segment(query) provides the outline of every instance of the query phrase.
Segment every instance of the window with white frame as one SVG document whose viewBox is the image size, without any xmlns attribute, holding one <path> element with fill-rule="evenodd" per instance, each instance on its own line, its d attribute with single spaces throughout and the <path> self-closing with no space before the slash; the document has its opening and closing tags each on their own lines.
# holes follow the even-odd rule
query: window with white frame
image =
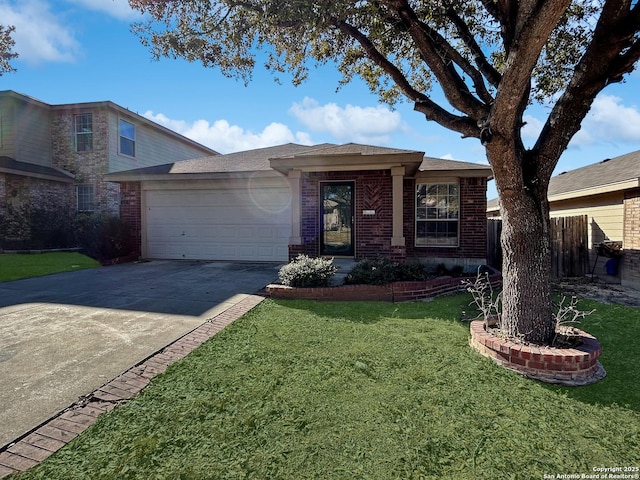
<svg viewBox="0 0 640 480">
<path fill-rule="evenodd" d="M 132 157 L 135 157 L 135 125 L 125 120 L 120 119 L 119 124 L 120 148 L 120 154 Z"/>
<path fill-rule="evenodd" d="M 94 211 L 95 207 L 94 202 L 94 192 L 93 185 L 76 185 L 77 211 L 80 212 L 90 212 Z"/>
<path fill-rule="evenodd" d="M 430 183 L 416 184 L 416 223 L 415 246 L 452 247 L 459 246 L 459 183 Z"/>
<path fill-rule="evenodd" d="M 91 112 L 82 114 L 75 115 L 74 120 L 75 144 L 76 152 L 91 152 L 93 149 L 93 137 L 92 116 Z"/>
</svg>

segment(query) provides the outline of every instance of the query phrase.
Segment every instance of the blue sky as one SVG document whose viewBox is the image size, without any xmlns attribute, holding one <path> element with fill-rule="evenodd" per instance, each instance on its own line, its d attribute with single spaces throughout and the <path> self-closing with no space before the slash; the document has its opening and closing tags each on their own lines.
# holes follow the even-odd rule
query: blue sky
<svg viewBox="0 0 640 480">
<path fill-rule="evenodd" d="M 252 81 L 247 87 L 241 82 L 223 77 L 219 71 L 181 60 L 167 59 L 153 61 L 149 52 L 130 31 L 130 24 L 141 16 L 130 8 L 126 0 L 0 0 L 0 23 L 15 25 L 15 51 L 21 56 L 12 64 L 18 71 L 0 76 L 0 90 L 14 90 L 51 104 L 109 100 L 177 131 L 222 153 L 293 142 L 306 144 L 354 142 L 423 151 L 427 156 L 485 163 L 484 151 L 477 139 L 463 139 L 414 112 L 411 104 L 398 105 L 394 110 L 379 103 L 362 82 L 355 82 L 337 91 L 339 76 L 330 66 L 315 70 L 303 86 L 295 87 L 285 81 L 279 85 L 263 68 L 257 68 Z M 559 162 L 557 173 L 640 149 L 640 73 L 634 72 L 624 83 L 610 86 L 598 97 L 588 117 Z M 526 141 L 532 141 L 548 110 L 536 105 L 527 114 Z M 496 196 L 491 187 L 488 197 Z"/>
</svg>

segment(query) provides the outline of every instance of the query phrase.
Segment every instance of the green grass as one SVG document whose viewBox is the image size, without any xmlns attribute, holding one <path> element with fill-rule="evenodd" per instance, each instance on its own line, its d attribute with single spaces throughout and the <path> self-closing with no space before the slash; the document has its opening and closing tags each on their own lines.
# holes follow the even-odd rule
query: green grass
<svg viewBox="0 0 640 480">
<path fill-rule="evenodd" d="M 94 268 L 100 266 L 98 262 L 84 255 L 73 252 L 51 252 L 53 253 L 29 254 L 4 254 L 0 255 L 0 281 L 9 281 L 46 275 L 56 273 L 79 270 L 79 269 Z"/>
<path fill-rule="evenodd" d="M 323 303 L 267 300 L 154 380 L 137 398 L 100 417 L 96 424 L 46 461 L 17 478 L 21 479 L 424 479 L 528 479 L 560 474 L 593 474 L 593 467 L 640 467 L 640 350 L 636 347 L 640 332 L 640 309 L 584 303 L 598 310 L 583 323 L 583 328 L 601 338 L 605 349 L 601 359 L 609 375 L 597 385 L 574 388 L 551 386 L 522 378 L 474 352 L 468 345 L 469 326 L 456 320 L 470 298 L 458 294 L 428 303 Z"/>
</svg>

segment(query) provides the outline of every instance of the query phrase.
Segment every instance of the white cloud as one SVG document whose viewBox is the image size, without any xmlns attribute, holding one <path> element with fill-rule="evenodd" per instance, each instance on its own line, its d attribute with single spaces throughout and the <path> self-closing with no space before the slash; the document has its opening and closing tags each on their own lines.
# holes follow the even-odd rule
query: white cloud
<svg viewBox="0 0 640 480">
<path fill-rule="evenodd" d="M 73 3 L 87 9 L 102 12 L 121 20 L 132 20 L 141 17 L 141 13 L 138 11 L 131 8 L 129 4 L 128 0 L 67 0 Z"/>
<path fill-rule="evenodd" d="M 58 62 L 73 62 L 80 51 L 80 45 L 74 37 L 74 32 L 68 27 L 64 25 L 63 19 L 53 14 L 47 3 L 40 0 L 32 0 L 12 1 L 0 0 L 0 19 L 4 25 L 14 25 L 16 29 L 12 36 L 15 41 L 14 51 L 19 54 L 19 59 L 30 64 L 38 64 L 45 61 Z"/>
<path fill-rule="evenodd" d="M 332 102 L 322 106 L 313 98 L 305 97 L 301 103 L 294 103 L 288 112 L 312 131 L 329 133 L 335 138 L 343 142 L 349 141 L 367 144 L 389 143 L 390 135 L 404 128 L 400 114 L 383 106 L 367 107 L 348 105 L 341 107 Z"/>
<path fill-rule="evenodd" d="M 522 135 L 524 139 L 529 139 L 536 140 L 540 134 L 544 125 L 542 121 L 530 115 L 524 115 L 523 119 L 525 123 L 524 127 L 522 129 Z"/>
<path fill-rule="evenodd" d="M 570 143 L 570 147 L 583 147 L 598 144 L 609 143 L 635 143 L 640 142 L 640 110 L 635 106 L 625 106 L 622 98 L 611 95 L 602 94 L 595 99 L 589 112 L 583 121 L 580 130 L 575 134 Z M 536 140 L 544 125 L 543 121 L 531 115 L 526 115 L 524 119 L 526 123 L 522 130 L 523 138 L 532 140 Z"/>
<path fill-rule="evenodd" d="M 313 144 L 309 135 L 304 132 L 293 133 L 286 125 L 275 122 L 268 125 L 260 133 L 254 133 L 236 125 L 232 125 L 226 120 L 217 120 L 212 123 L 202 119 L 189 123 L 182 120 L 173 120 L 161 113 L 155 114 L 151 111 L 146 111 L 143 116 L 155 122 L 179 133 L 193 140 L 203 144 L 221 153 L 228 153 L 289 143 L 297 143 L 307 145 Z"/>
<path fill-rule="evenodd" d="M 583 122 L 581 129 L 571 142 L 571 146 L 584 146 L 596 143 L 635 142 L 640 142 L 640 112 L 636 106 L 624 106 L 622 98 L 611 95 L 601 95 L 596 98 L 590 111 Z"/>
</svg>

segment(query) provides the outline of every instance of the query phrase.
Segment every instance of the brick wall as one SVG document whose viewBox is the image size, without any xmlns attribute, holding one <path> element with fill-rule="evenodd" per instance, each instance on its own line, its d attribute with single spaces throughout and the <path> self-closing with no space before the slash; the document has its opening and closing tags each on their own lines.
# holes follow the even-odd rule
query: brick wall
<svg viewBox="0 0 640 480">
<path fill-rule="evenodd" d="M 625 193 L 624 206 L 623 246 L 624 252 L 622 263 L 622 284 L 640 288 L 640 189 L 635 189 Z"/>
<path fill-rule="evenodd" d="M 137 246 L 136 256 L 141 257 L 142 238 L 141 205 L 141 184 L 138 182 L 125 182 L 120 185 L 120 218 L 131 228 L 132 244 Z"/>
<path fill-rule="evenodd" d="M 356 244 L 355 249 L 356 258 L 372 257 L 381 254 L 390 256 L 394 253 L 391 247 L 392 225 L 392 179 L 389 171 L 317 172 L 304 174 L 301 183 L 301 227 L 302 247 L 290 248 L 290 254 L 304 253 L 311 256 L 318 256 L 320 252 L 320 182 L 327 181 L 355 181 L 354 223 Z M 363 215 L 363 210 L 375 210 L 375 215 Z"/>
<path fill-rule="evenodd" d="M 486 178 L 460 178 L 460 243 L 458 247 L 446 248 L 430 248 L 414 247 L 415 227 L 415 179 L 404 179 L 404 234 L 406 241 L 406 247 L 391 247 L 392 227 L 392 178 L 390 171 L 319 172 L 303 174 L 301 188 L 302 201 L 301 210 L 302 219 L 301 230 L 303 245 L 290 247 L 290 259 L 301 253 L 317 257 L 320 252 L 320 181 L 355 181 L 355 255 L 358 259 L 384 255 L 400 261 L 408 257 L 420 259 L 442 258 L 476 260 L 478 264 L 485 263 L 486 253 Z M 363 215 L 363 210 L 374 210 L 376 215 Z"/>
<path fill-rule="evenodd" d="M 61 168 L 74 174 L 76 184 L 92 184 L 94 189 L 94 197 L 95 211 L 117 215 L 119 204 L 119 188 L 118 184 L 103 181 L 103 176 L 109 172 L 109 141 L 108 110 L 92 110 L 93 148 L 92 152 L 76 152 L 74 137 L 74 118 L 76 114 L 89 113 L 86 109 L 77 111 L 65 110 L 55 112 L 52 119 L 51 133 L 52 139 L 52 162 L 54 166 Z"/>
</svg>

